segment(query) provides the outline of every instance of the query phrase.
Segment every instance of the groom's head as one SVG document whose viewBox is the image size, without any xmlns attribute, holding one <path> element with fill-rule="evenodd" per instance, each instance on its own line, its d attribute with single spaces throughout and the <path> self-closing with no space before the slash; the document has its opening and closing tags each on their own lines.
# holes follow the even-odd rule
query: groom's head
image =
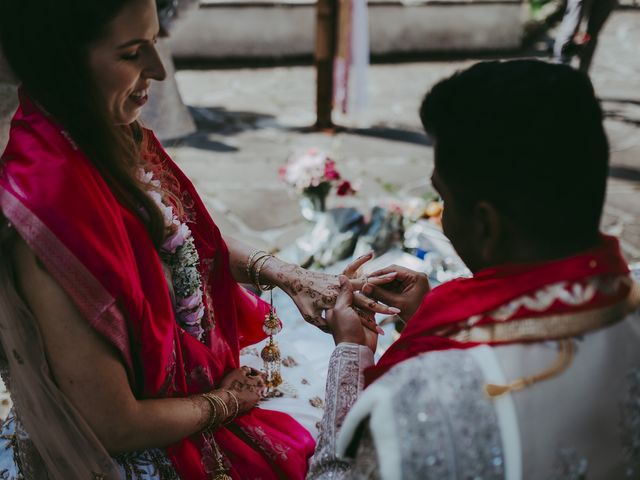
<svg viewBox="0 0 640 480">
<path fill-rule="evenodd" d="M 440 82 L 427 94 L 420 111 L 422 122 L 435 145 L 435 165 L 432 180 L 444 199 L 443 228 L 461 257 L 473 271 L 502 263 L 538 261 L 570 255 L 597 243 L 608 168 L 608 144 L 602 123 L 602 112 L 587 76 L 566 66 L 549 64 L 537 61 L 519 61 L 479 63 Z"/>
</svg>

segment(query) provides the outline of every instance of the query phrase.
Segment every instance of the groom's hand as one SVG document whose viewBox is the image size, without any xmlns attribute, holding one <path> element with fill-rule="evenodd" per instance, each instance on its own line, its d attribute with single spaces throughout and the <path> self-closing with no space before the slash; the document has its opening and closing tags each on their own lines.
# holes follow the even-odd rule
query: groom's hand
<svg viewBox="0 0 640 480">
<path fill-rule="evenodd" d="M 406 323 L 416 311 L 420 305 L 425 295 L 430 291 L 430 287 L 427 275 L 396 265 L 391 266 L 377 271 L 370 274 L 369 278 L 373 278 L 389 275 L 391 272 L 396 274 L 395 278 L 392 282 L 382 285 L 376 285 L 372 283 L 365 284 L 361 291 L 368 296 L 389 306 L 397 307 L 400 311 L 399 315 Z"/>
<path fill-rule="evenodd" d="M 348 342 L 366 346 L 375 352 L 377 344 L 377 334 L 367 328 L 363 327 L 361 316 L 354 308 L 353 303 L 353 292 L 352 287 L 347 277 L 342 275 L 339 277 L 340 287 L 335 306 L 332 310 L 328 310 L 326 314 L 327 323 L 333 335 L 335 343 Z"/>
</svg>

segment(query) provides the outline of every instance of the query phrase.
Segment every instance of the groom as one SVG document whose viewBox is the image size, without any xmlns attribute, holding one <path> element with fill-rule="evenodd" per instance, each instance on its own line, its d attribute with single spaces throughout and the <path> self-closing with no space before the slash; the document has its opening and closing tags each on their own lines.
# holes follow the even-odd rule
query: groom
<svg viewBox="0 0 640 480">
<path fill-rule="evenodd" d="M 365 284 L 362 292 L 400 310 L 406 325 L 400 337 L 373 367 L 370 334 L 362 328 L 350 303 L 352 291 L 343 278 L 340 298 L 328 320 L 337 346 L 331 358 L 327 387 L 327 406 L 309 478 L 533 478 L 581 478 L 589 470 L 590 478 L 615 478 L 640 466 L 634 446 L 640 437 L 640 414 L 624 396 L 640 389 L 640 319 L 630 316 L 640 306 L 639 286 L 632 282 L 616 239 L 599 233 L 608 169 L 608 147 L 601 110 L 588 77 L 566 66 L 524 60 L 480 63 L 437 84 L 426 97 L 419 112 L 425 128 L 435 142 L 435 166 L 431 180 L 444 201 L 443 230 L 474 277 L 449 281 L 430 292 L 426 276 L 394 265 L 371 275 L 376 276 L 396 272 L 395 282 L 384 286 Z"/>
<path fill-rule="evenodd" d="M 397 281 L 388 288 L 366 285 L 365 294 L 401 309 L 401 318 L 409 321 L 422 303 L 420 315 L 408 325 L 400 341 L 367 376 L 369 382 L 395 362 L 389 358 L 412 343 L 411 354 L 400 354 L 403 359 L 426 350 L 458 347 L 456 343 L 438 338 L 424 339 L 426 333 L 465 330 L 460 323 L 504 304 L 516 297 L 554 282 L 578 279 L 588 276 L 626 273 L 627 268 L 615 240 L 601 237 L 599 226 L 605 196 L 609 151 L 600 108 L 588 77 L 564 66 L 525 60 L 500 63 L 494 62 L 481 63 L 436 85 L 426 97 L 420 109 L 421 121 L 435 143 L 435 166 L 431 179 L 445 206 L 442 224 L 444 232 L 463 261 L 475 275 L 471 280 L 453 282 L 436 291 L 428 301 L 424 294 L 426 278 L 401 267 L 385 268 L 374 275 L 398 271 Z M 566 260 L 591 250 L 601 257 L 586 265 L 567 265 Z"/>
</svg>

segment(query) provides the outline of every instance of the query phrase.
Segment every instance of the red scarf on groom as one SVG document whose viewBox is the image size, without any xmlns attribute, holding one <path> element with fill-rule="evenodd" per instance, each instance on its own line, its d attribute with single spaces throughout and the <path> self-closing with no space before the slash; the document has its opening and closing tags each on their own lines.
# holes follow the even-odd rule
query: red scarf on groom
<svg viewBox="0 0 640 480">
<path fill-rule="evenodd" d="M 539 264 L 521 265 L 509 265 L 486 269 L 469 278 L 456 279 L 439 286 L 427 294 L 417 311 L 409 320 L 399 339 L 388 349 L 377 364 L 364 372 L 367 385 L 374 381 L 396 364 L 425 352 L 450 349 L 464 349 L 473 347 L 485 342 L 461 341 L 450 338 L 454 334 L 472 326 L 481 326 L 515 321 L 526 318 L 540 318 L 551 315 L 569 315 L 573 313 L 614 305 L 627 297 L 630 291 L 629 269 L 620 252 L 618 241 L 611 236 L 603 236 L 600 245 L 593 249 L 571 257 Z M 617 287 L 612 291 L 601 291 L 596 289 L 593 295 L 584 295 L 584 301 L 563 301 L 562 296 L 542 302 L 545 308 L 529 308 L 526 302 L 516 301 L 530 294 L 534 300 L 544 287 L 555 286 L 561 288 L 568 287 L 578 294 L 588 288 L 587 281 L 596 277 L 614 279 L 618 277 L 622 281 L 613 283 Z M 503 314 L 496 313 L 502 306 Z M 492 344 L 499 342 L 486 342 Z"/>
</svg>

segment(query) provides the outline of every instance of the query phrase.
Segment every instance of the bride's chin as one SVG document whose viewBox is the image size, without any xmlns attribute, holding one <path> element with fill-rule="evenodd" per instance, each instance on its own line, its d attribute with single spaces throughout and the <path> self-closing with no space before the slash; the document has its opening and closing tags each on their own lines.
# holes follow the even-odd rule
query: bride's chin
<svg viewBox="0 0 640 480">
<path fill-rule="evenodd" d="M 139 119 L 140 115 L 141 109 L 136 109 L 138 110 L 127 115 L 122 115 L 116 116 L 115 125 L 119 126 L 130 125 Z"/>
</svg>

